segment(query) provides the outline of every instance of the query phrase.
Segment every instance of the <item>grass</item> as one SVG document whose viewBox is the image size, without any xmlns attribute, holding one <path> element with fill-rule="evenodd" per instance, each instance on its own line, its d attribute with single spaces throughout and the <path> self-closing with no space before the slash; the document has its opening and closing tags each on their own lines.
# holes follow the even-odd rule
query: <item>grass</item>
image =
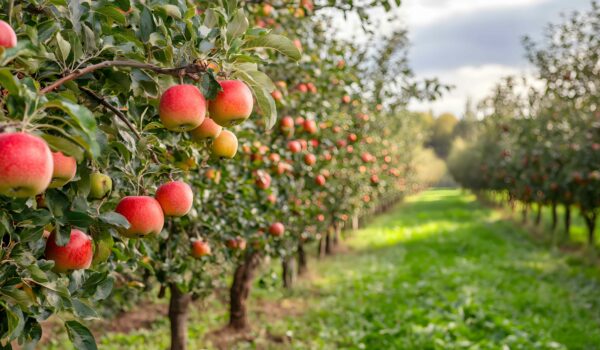
<svg viewBox="0 0 600 350">
<path fill-rule="evenodd" d="M 349 251 L 321 261 L 312 261 L 310 278 L 300 280 L 293 292 L 282 292 L 279 288 L 255 289 L 253 296 L 255 326 L 251 339 L 228 347 L 238 349 L 532 349 L 600 349 L 600 274 L 597 268 L 569 255 L 564 255 L 535 244 L 523 230 L 501 218 L 501 213 L 478 204 L 473 196 L 454 190 L 431 190 L 410 198 L 390 213 L 376 219 L 366 228 L 354 233 L 347 243 Z M 100 349 L 165 349 L 168 345 L 168 322 L 161 318 L 150 329 L 124 334 L 108 334 L 102 338 Z M 211 300 L 206 310 L 193 309 L 190 330 L 190 350 L 207 347 L 205 337 L 207 331 L 225 323 L 225 310 L 216 300 Z M 61 344 L 51 349 L 66 348 Z"/>
</svg>

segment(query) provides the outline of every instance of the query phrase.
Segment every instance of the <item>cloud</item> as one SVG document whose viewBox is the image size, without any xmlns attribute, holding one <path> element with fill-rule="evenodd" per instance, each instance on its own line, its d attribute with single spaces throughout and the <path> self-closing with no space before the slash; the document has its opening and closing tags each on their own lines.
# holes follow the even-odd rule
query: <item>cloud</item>
<svg viewBox="0 0 600 350">
<path fill-rule="evenodd" d="M 446 112 L 450 112 L 460 116 L 464 109 L 467 99 L 471 98 L 474 104 L 489 95 L 496 83 L 500 82 L 501 78 L 511 75 L 518 76 L 525 75 L 529 79 L 533 79 L 533 71 L 510 66 L 494 64 L 477 66 L 464 66 L 456 69 L 448 70 L 435 70 L 424 72 L 423 76 L 437 76 L 441 81 L 451 83 L 455 85 L 454 89 L 450 92 L 444 95 L 442 99 L 434 102 L 413 102 L 409 107 L 413 110 L 418 110 L 422 111 L 431 110 L 436 114 L 440 114 Z"/>
</svg>

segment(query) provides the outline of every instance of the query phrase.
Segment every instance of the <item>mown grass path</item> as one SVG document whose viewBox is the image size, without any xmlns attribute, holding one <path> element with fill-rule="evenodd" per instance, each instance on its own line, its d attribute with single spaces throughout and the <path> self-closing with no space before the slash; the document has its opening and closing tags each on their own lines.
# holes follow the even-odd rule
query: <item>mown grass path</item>
<svg viewBox="0 0 600 350">
<path fill-rule="evenodd" d="M 472 196 L 456 190 L 432 190 L 408 199 L 406 203 L 357 232 L 349 241 L 351 251 L 312 266 L 319 276 L 309 282 L 301 283 L 295 297 L 308 301 L 309 309 L 300 317 L 289 318 L 276 326 L 279 331 L 287 328 L 292 336 L 290 346 L 294 348 L 353 349 L 600 349 L 600 273 L 596 267 L 587 267 L 572 256 L 557 254 L 530 241 L 527 234 L 513 224 L 501 219 L 499 213 L 482 206 Z M 311 291 L 320 294 L 311 299 Z"/>
<path fill-rule="evenodd" d="M 457 190 L 431 190 L 410 198 L 389 213 L 377 219 L 345 241 L 346 251 L 320 261 L 311 260 L 311 276 L 300 280 L 293 292 L 282 292 L 280 286 L 258 283 L 252 294 L 253 332 L 241 341 L 219 346 L 228 349 L 408 349 L 412 350 L 431 349 L 511 349 L 600 349 L 600 271 L 572 255 L 556 253 L 531 241 L 528 234 L 511 222 L 502 219 L 500 213 L 476 203 L 475 197 Z M 157 319 L 150 327 L 126 334 L 106 334 L 100 341 L 99 349 L 132 349 L 155 350 L 168 348 L 168 321 L 163 317 Z M 205 335 L 226 322 L 226 307 L 212 298 L 205 307 L 195 307 L 190 314 L 189 349 L 215 348 Z M 262 282 L 278 274 L 267 269 Z M 65 349 L 59 340 L 50 349 Z"/>
</svg>

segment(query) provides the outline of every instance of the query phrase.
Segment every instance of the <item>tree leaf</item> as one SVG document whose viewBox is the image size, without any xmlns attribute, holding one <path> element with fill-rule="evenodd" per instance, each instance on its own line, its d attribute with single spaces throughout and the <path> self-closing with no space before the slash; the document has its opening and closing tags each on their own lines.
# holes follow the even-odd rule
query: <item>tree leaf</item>
<svg viewBox="0 0 600 350">
<path fill-rule="evenodd" d="M 275 50 L 296 61 L 300 60 L 301 56 L 301 53 L 291 40 L 284 36 L 276 34 L 266 34 L 253 39 L 247 42 L 243 45 L 243 49 L 269 48 Z"/>
<path fill-rule="evenodd" d="M 69 338 L 77 350 L 97 350 L 97 346 L 93 334 L 89 330 L 89 329 L 77 321 L 72 320 L 65 322 L 65 327 L 67 331 Z"/>
<path fill-rule="evenodd" d="M 114 20 L 120 24 L 126 24 L 126 17 L 119 11 L 118 7 L 110 5 L 107 5 L 102 7 L 95 10 L 95 12 L 99 13 L 105 16 Z"/>
<path fill-rule="evenodd" d="M 228 23 L 227 28 L 227 35 L 230 41 L 244 34 L 248 28 L 249 24 L 248 20 L 242 10 L 237 10 L 236 14 L 232 20 Z"/>
<path fill-rule="evenodd" d="M 81 301 L 77 299 L 72 299 L 71 302 L 76 316 L 82 319 L 87 320 L 91 319 L 98 318 L 98 316 L 96 312 L 89 306 Z"/>
<path fill-rule="evenodd" d="M 201 89 L 204 96 L 209 100 L 213 100 L 222 89 L 221 85 L 219 83 L 214 76 L 213 72 L 207 72 L 202 75 L 201 84 Z"/>
<path fill-rule="evenodd" d="M 57 44 L 62 58 L 63 62 L 66 62 L 68 57 L 71 50 L 71 45 L 68 41 L 63 38 L 60 32 L 57 32 L 56 37 Z"/>
<path fill-rule="evenodd" d="M 78 145 L 64 138 L 51 135 L 47 134 L 42 134 L 41 136 L 50 146 L 53 150 L 62 152 L 66 155 L 74 157 L 79 162 L 83 161 L 84 152 Z"/>
<path fill-rule="evenodd" d="M 9 91 L 10 94 L 17 95 L 19 94 L 19 87 L 16 81 L 9 68 L 2 67 L 4 68 L 0 68 L 0 86 Z"/>
<path fill-rule="evenodd" d="M 122 228 L 126 229 L 130 227 L 130 224 L 126 218 L 120 214 L 115 212 L 108 212 L 100 215 L 99 218 L 100 221 L 107 224 L 118 228 Z"/>
<path fill-rule="evenodd" d="M 265 125 L 267 129 L 272 128 L 275 124 L 277 120 L 277 112 L 275 102 L 267 89 L 253 79 L 253 78 L 248 72 L 242 71 L 238 71 L 233 74 L 234 77 L 238 77 L 247 83 L 253 92 L 254 96 L 255 96 L 260 109 L 265 119 Z"/>
</svg>

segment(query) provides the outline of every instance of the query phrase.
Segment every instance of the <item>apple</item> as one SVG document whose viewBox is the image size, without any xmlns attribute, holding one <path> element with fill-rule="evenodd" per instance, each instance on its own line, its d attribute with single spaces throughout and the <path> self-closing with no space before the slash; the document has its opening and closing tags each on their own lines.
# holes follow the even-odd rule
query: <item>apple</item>
<svg viewBox="0 0 600 350">
<path fill-rule="evenodd" d="M 285 229 L 284 225 L 280 222 L 274 222 L 269 228 L 269 233 L 274 236 L 277 237 L 281 237 L 284 233 Z"/>
<path fill-rule="evenodd" d="M 199 127 L 205 119 L 207 106 L 205 98 L 198 88 L 193 85 L 183 84 L 173 86 L 167 89 L 161 97 L 159 105 L 159 116 L 163 124 L 168 130 L 177 131 L 188 131 Z"/>
<path fill-rule="evenodd" d="M 298 141 L 291 141 L 289 142 L 288 143 L 288 147 L 289 151 L 293 153 L 297 153 L 301 151 L 302 150 L 302 146 L 300 142 Z"/>
<path fill-rule="evenodd" d="M 53 159 L 52 154 L 48 146 L 44 140 L 36 136 L 30 134 L 17 132 L 18 133 L 6 133 L 0 134 L 0 194 L 7 196 L 22 198 L 34 196 L 45 191 L 49 185 L 51 181 L 53 173 Z"/>
<path fill-rule="evenodd" d="M 377 175 L 375 175 L 375 174 L 371 176 L 370 180 L 372 184 L 377 184 L 379 183 L 379 179 Z"/>
<path fill-rule="evenodd" d="M 310 92 L 314 94 L 318 93 L 317 92 L 317 89 L 315 85 L 314 84 L 309 82 L 309 83 L 306 84 L 309 91 Z"/>
<path fill-rule="evenodd" d="M 267 201 L 268 201 L 273 204 L 275 204 L 277 202 L 277 198 L 276 195 L 272 194 L 271 194 L 267 196 Z"/>
<path fill-rule="evenodd" d="M 306 84 L 302 83 L 298 84 L 296 88 L 298 88 L 296 89 L 302 93 L 304 93 L 308 92 L 308 88 Z"/>
<path fill-rule="evenodd" d="M 219 125 L 226 127 L 239 124 L 245 120 L 251 115 L 253 108 L 253 98 L 251 90 L 244 82 L 237 80 L 224 80 L 219 82 L 222 89 L 213 100 L 209 102 L 209 109 L 210 117 Z"/>
<path fill-rule="evenodd" d="M 269 4 L 264 4 L 262 8 L 262 14 L 265 16 L 269 16 L 272 12 L 274 8 Z"/>
<path fill-rule="evenodd" d="M 271 176 L 263 170 L 259 170 L 255 172 L 256 182 L 257 187 L 262 190 L 265 190 L 269 188 L 271 183 Z"/>
<path fill-rule="evenodd" d="M 213 156 L 221 158 L 227 158 L 231 159 L 236 155 L 238 147 L 238 141 L 236 136 L 231 132 L 227 130 L 223 130 L 213 141 L 212 148 L 212 152 Z"/>
<path fill-rule="evenodd" d="M 315 148 L 319 146 L 319 140 L 315 139 L 312 139 L 310 142 L 312 146 L 313 147 Z"/>
<path fill-rule="evenodd" d="M 275 90 L 271 92 L 271 94 L 272 98 L 276 101 L 280 101 L 283 97 L 282 92 L 278 90 Z"/>
<path fill-rule="evenodd" d="M 354 149 L 352 145 L 348 145 L 346 148 L 346 151 L 349 153 L 353 153 Z"/>
<path fill-rule="evenodd" d="M 180 181 L 171 181 L 160 186 L 157 190 L 155 196 L 156 199 L 160 205 L 165 216 L 180 217 L 188 214 L 192 207 L 193 203 L 193 192 L 190 186 L 184 182 Z"/>
<path fill-rule="evenodd" d="M 346 104 L 350 103 L 351 101 L 351 97 L 348 95 L 344 95 L 342 98 L 342 102 Z"/>
<path fill-rule="evenodd" d="M 309 153 L 304 155 L 304 163 L 309 166 L 311 166 L 315 164 L 316 162 L 316 156 L 313 154 Z"/>
<path fill-rule="evenodd" d="M 313 120 L 305 120 L 303 124 L 303 127 L 304 131 L 310 134 L 313 134 L 317 132 L 317 126 L 315 121 Z"/>
<path fill-rule="evenodd" d="M 319 186 L 324 186 L 326 182 L 325 176 L 321 175 L 318 175 L 315 179 L 315 183 Z"/>
<path fill-rule="evenodd" d="M 339 69 L 343 69 L 345 67 L 346 63 L 344 59 L 340 59 L 337 63 L 337 68 Z"/>
<path fill-rule="evenodd" d="M 298 39 L 294 39 L 293 42 L 294 46 L 296 46 L 296 48 L 300 51 L 302 51 L 302 44 L 300 40 Z"/>
<path fill-rule="evenodd" d="M 296 117 L 295 122 L 295 124 L 299 126 L 303 126 L 305 120 L 304 118 L 299 116 L 300 117 Z"/>
<path fill-rule="evenodd" d="M 115 211 L 126 218 L 130 225 L 129 229 L 121 229 L 120 234 L 126 237 L 134 238 L 139 237 L 144 237 L 150 235 L 157 235 L 162 231 L 164 224 L 164 214 L 160 204 L 155 198 L 147 196 L 126 196 L 118 204 Z"/>
<path fill-rule="evenodd" d="M 247 244 L 245 239 L 238 236 L 238 237 L 232 239 L 228 239 L 226 242 L 227 247 L 234 250 L 245 250 Z"/>
<path fill-rule="evenodd" d="M 52 152 L 53 162 L 53 173 L 51 182 L 48 188 L 58 188 L 63 186 L 74 178 L 76 174 L 77 168 L 77 164 L 75 158 L 65 155 L 61 152 Z"/>
<path fill-rule="evenodd" d="M 200 258 L 204 256 L 211 255 L 211 249 L 208 243 L 198 239 L 193 241 L 192 240 L 191 255 L 196 258 Z"/>
<path fill-rule="evenodd" d="M 322 222 L 324 222 L 325 218 L 326 217 L 322 214 L 319 214 L 317 217 L 317 221 Z"/>
<path fill-rule="evenodd" d="M 92 239 L 88 235 L 81 231 L 73 228 L 70 233 L 70 238 L 67 244 L 63 246 L 59 246 L 56 242 L 56 232 L 52 232 L 48 238 L 45 249 L 45 259 L 55 261 L 54 271 L 59 272 L 64 272 L 72 270 L 86 269 L 90 267 L 93 257 Z"/>
<path fill-rule="evenodd" d="M 357 140 L 357 135 L 353 133 L 349 134 L 347 138 L 349 142 L 356 142 Z"/>
<path fill-rule="evenodd" d="M 17 38 L 14 30 L 13 29 L 7 22 L 0 20 L 0 47 L 8 48 L 12 48 L 16 46 L 17 42 Z"/>
<path fill-rule="evenodd" d="M 222 126 L 221 126 L 216 123 L 210 118 L 206 117 L 203 122 L 200 126 L 190 131 L 191 136 L 193 140 L 197 141 L 201 141 L 205 139 L 212 138 L 216 138 L 220 134 L 222 130 Z"/>
<path fill-rule="evenodd" d="M 112 179 L 107 175 L 97 172 L 95 172 L 90 175 L 90 190 L 89 197 L 92 199 L 102 199 L 106 197 L 110 192 L 112 188 Z"/>
<path fill-rule="evenodd" d="M 280 123 L 280 128 L 284 134 L 288 135 L 288 136 L 292 134 L 294 131 L 294 121 L 292 117 L 290 116 L 287 116 L 283 117 Z"/>
<path fill-rule="evenodd" d="M 269 154 L 268 158 L 272 163 L 276 163 L 280 161 L 281 158 L 279 154 L 275 153 L 270 153 L 272 154 Z"/>
</svg>

